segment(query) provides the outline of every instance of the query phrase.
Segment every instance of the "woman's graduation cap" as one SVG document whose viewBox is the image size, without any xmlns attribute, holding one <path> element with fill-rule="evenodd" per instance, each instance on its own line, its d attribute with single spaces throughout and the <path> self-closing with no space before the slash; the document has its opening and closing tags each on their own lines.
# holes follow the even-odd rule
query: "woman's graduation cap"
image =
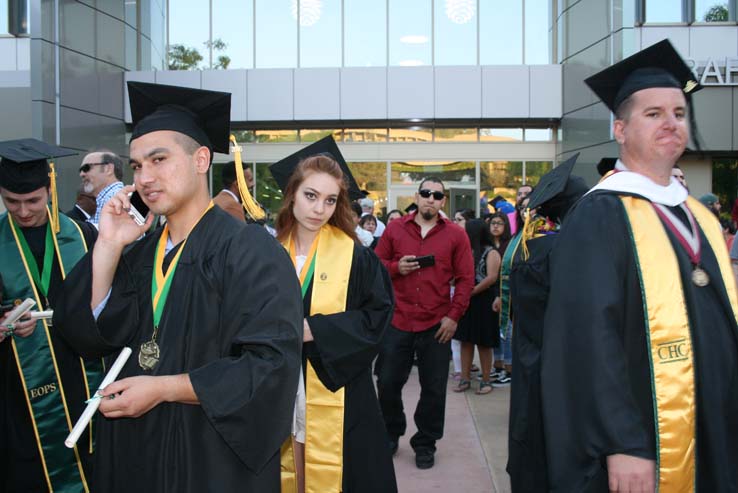
<svg viewBox="0 0 738 493">
<path fill-rule="evenodd" d="M 264 214 L 260 207 L 254 201 L 246 185 L 241 162 L 240 149 L 230 131 L 230 111 L 231 93 L 203 90 L 175 86 L 137 82 L 128 82 L 128 88 L 133 126 L 131 141 L 151 132 L 165 130 L 174 131 L 188 136 L 201 145 L 209 148 L 211 153 L 216 152 L 228 154 L 230 149 L 229 141 L 234 142 L 236 175 L 242 202 L 248 213 L 257 220 L 263 218 Z"/>
<path fill-rule="evenodd" d="M 59 232 L 58 199 L 56 185 L 56 175 L 54 163 L 47 161 L 55 158 L 76 155 L 77 152 L 51 145 L 37 139 L 20 139 L 0 142 L 0 183 L 0 187 L 17 194 L 26 194 L 43 187 L 50 187 L 52 223 L 54 232 Z"/>
<path fill-rule="evenodd" d="M 338 163 L 343 173 L 348 189 L 349 200 L 354 201 L 364 197 L 354 178 L 333 137 L 330 135 L 269 166 L 269 170 L 283 193 L 284 192 L 291 176 L 300 162 L 307 157 L 318 155 L 324 155 L 333 159 Z"/>
<path fill-rule="evenodd" d="M 667 38 L 619 62 L 588 78 L 584 81 L 612 112 L 616 113 L 619 106 L 630 96 L 638 91 L 651 88 L 674 88 L 682 90 L 685 95 L 689 108 L 690 128 L 695 144 L 699 147 L 696 135 L 696 125 L 692 108 L 691 94 L 702 88 L 691 69 L 687 65 Z"/>
</svg>

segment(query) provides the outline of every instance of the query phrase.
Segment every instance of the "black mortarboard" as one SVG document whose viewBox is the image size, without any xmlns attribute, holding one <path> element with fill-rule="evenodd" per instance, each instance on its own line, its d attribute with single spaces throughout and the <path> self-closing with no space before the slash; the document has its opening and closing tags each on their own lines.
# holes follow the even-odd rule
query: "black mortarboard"
<svg viewBox="0 0 738 493">
<path fill-rule="evenodd" d="M 686 64 L 669 41 L 665 39 L 607 68 L 585 80 L 585 82 L 609 108 L 614 113 L 622 102 L 633 93 L 645 89 L 659 87 L 670 87 L 682 89 L 686 96 L 702 88 L 692 71 Z"/>
<path fill-rule="evenodd" d="M 529 203 L 527 207 L 532 210 L 538 208 L 539 214 L 553 220 L 561 220 L 569 209 L 588 189 L 583 179 L 577 176 L 570 176 L 574 165 L 579 155 L 577 153 L 540 178 L 539 182 L 529 197 Z"/>
<path fill-rule="evenodd" d="M 418 205 L 417 204 L 413 202 L 404 209 L 405 212 L 409 214 L 417 210 L 418 209 Z"/>
<path fill-rule="evenodd" d="M 325 155 L 335 160 L 340 166 L 348 187 L 349 200 L 352 201 L 360 199 L 364 197 L 356 182 L 333 137 L 330 135 L 322 139 L 279 161 L 271 165 L 269 169 L 281 190 L 284 192 L 291 176 L 300 162 L 305 158 L 316 155 Z"/>
<path fill-rule="evenodd" d="M 47 160 L 59 157 L 69 156 L 77 154 L 76 152 L 58 147 L 35 139 L 20 139 L 0 142 L 0 186 L 13 193 L 22 194 L 29 193 L 43 187 L 50 187 L 50 168 Z"/>
<path fill-rule="evenodd" d="M 167 130 L 175 131 L 189 136 L 199 144 L 209 147 L 212 151 L 229 154 L 230 114 L 231 93 L 229 93 L 139 82 L 127 82 L 133 127 L 131 141 L 152 131 Z"/>
<path fill-rule="evenodd" d="M 601 177 L 614 169 L 618 158 L 609 157 L 605 157 L 600 160 L 597 165 L 597 170 Z"/>
</svg>

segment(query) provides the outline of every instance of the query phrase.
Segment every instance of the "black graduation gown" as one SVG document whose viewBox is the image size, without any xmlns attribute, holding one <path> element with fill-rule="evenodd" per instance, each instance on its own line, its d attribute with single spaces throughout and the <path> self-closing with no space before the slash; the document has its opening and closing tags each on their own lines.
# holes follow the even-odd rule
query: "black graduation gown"
<svg viewBox="0 0 738 493">
<path fill-rule="evenodd" d="M 642 296 L 624 209 L 617 194 L 597 191 L 583 198 L 568 216 L 551 257 L 551 292 L 545 318 L 542 372 L 544 423 L 551 489 L 555 492 L 607 491 L 606 457 L 617 452 L 652 459 L 656 455 L 653 401 Z M 702 263 L 711 280 L 708 287 L 698 288 L 691 281 L 691 266 L 688 255 L 669 231 L 669 237 L 679 263 L 692 336 L 695 373 L 697 419 L 697 492 L 704 493 L 738 491 L 738 440 L 738 349 L 735 321 L 714 254 L 702 235 Z"/>
<path fill-rule="evenodd" d="M 0 343 L 0 438 L 0 493 L 24 493 L 47 492 L 48 486 L 44 475 L 35 435 L 15 357 L 9 340 Z M 86 394 L 79 355 L 71 348 L 52 325 L 49 331 L 71 419 L 75 420 L 84 410 Z M 32 228 L 21 228 L 38 267 L 42 272 L 45 249 L 46 225 Z M 63 283 L 58 260 L 55 256 L 46 304 L 54 309 Z M 92 472 L 92 460 L 89 451 L 89 434 L 86 430 L 79 439 L 78 452 L 88 481 Z M 93 225 L 80 226 L 86 243 L 90 250 L 97 236 Z M 3 290 L 0 298 L 4 304 L 12 301 Z M 68 270 L 73 266 L 65 266 Z"/>
<path fill-rule="evenodd" d="M 394 300 L 391 279 L 379 260 L 369 248 L 355 245 L 347 295 L 346 311 L 330 315 L 318 315 L 306 317 L 315 341 L 304 344 L 303 359 L 309 359 L 322 383 L 332 392 L 345 387 L 343 463 L 343 493 L 395 493 L 397 489 L 393 463 L 385 428 L 371 374 L 371 365 L 378 352 L 382 336 L 392 319 Z M 309 315 L 312 281 L 304 299 L 304 312 Z"/>
<path fill-rule="evenodd" d="M 167 375 L 188 373 L 201 405 L 162 403 L 138 419 L 100 419 L 97 430 L 98 449 L 95 459 L 95 484 L 98 492 L 276 492 L 280 490 L 280 446 L 290 433 L 299 369 L 303 317 L 299 286 L 287 253 L 262 227 L 240 223 L 217 207 L 206 213 L 191 233 L 177 266 L 157 338 L 162 358 L 150 373 L 140 369 L 137 358 L 140 345 L 152 338 L 151 280 L 155 247 L 161 235 L 161 229 L 133 244 L 123 255 L 117 268 L 110 297 L 96 324 L 89 306 L 91 295 L 91 255 L 86 256 L 65 281 L 65 291 L 53 321 L 74 348 L 89 356 L 104 356 L 110 365 L 123 345 L 135 350 L 118 379 L 138 375 Z"/>
<path fill-rule="evenodd" d="M 506 469 L 510 476 L 512 491 L 516 493 L 548 492 L 547 471 L 541 405 L 540 358 L 543 341 L 543 324 L 549 288 L 549 255 L 558 235 L 552 234 L 528 240 L 529 258 L 524 261 L 522 247 L 516 251 L 510 273 L 510 296 L 514 318 L 514 336 L 512 340 L 512 364 L 515 369 L 511 389 L 508 441 L 508 463 Z"/>
</svg>

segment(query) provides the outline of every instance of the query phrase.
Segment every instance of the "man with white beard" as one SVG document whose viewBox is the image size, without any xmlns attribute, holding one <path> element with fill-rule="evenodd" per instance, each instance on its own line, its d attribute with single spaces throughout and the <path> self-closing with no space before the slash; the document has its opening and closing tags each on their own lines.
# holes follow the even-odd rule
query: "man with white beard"
<svg viewBox="0 0 738 493">
<path fill-rule="evenodd" d="M 115 195 L 123 186 L 122 179 L 122 160 L 115 153 L 105 150 L 88 153 L 84 158 L 79 170 L 79 172 L 84 192 L 92 194 L 96 197 L 96 210 L 94 215 L 88 220 L 96 226 L 99 221 L 100 212 L 109 199 Z"/>
</svg>

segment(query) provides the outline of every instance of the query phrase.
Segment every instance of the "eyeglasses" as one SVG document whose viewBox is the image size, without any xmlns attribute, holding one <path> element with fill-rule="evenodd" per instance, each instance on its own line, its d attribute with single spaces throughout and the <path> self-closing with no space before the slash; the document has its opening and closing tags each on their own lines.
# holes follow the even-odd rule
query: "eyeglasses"
<svg viewBox="0 0 738 493">
<path fill-rule="evenodd" d="M 492 226 L 505 226 L 505 223 L 500 221 L 493 221 L 489 224 Z"/>
<path fill-rule="evenodd" d="M 90 171 L 92 165 L 93 166 L 97 166 L 106 165 L 110 163 L 100 162 L 102 163 L 86 163 L 80 166 L 79 171 L 79 172 L 83 172 L 86 173 Z"/>
<path fill-rule="evenodd" d="M 420 190 L 419 191 L 419 195 L 423 198 L 430 198 L 431 196 L 436 200 L 442 200 L 445 196 L 443 192 L 437 191 L 433 191 L 426 189 L 422 189 Z"/>
</svg>

